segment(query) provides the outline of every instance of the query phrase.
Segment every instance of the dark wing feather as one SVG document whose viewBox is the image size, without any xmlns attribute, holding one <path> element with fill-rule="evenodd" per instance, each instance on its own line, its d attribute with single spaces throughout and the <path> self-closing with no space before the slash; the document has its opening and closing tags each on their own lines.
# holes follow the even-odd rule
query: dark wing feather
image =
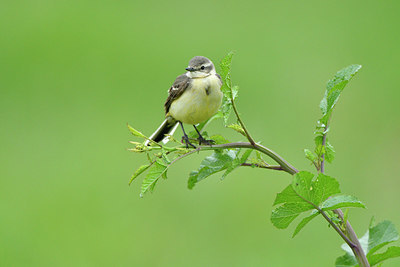
<svg viewBox="0 0 400 267">
<path fill-rule="evenodd" d="M 173 101 L 179 98 L 188 87 L 190 82 L 190 78 L 184 74 L 183 74 L 179 76 L 178 76 L 172 86 L 169 90 L 169 95 L 164 105 L 166 114 L 168 113 L 171 105 Z"/>
<path fill-rule="evenodd" d="M 223 82 L 221 77 L 218 73 L 214 74 L 218 77 L 221 83 L 222 86 Z"/>
</svg>

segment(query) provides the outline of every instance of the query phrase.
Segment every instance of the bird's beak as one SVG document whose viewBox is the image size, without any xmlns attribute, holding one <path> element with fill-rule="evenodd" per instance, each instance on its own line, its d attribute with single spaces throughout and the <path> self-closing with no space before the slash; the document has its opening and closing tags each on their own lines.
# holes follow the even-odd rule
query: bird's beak
<svg viewBox="0 0 400 267">
<path fill-rule="evenodd" d="M 195 70 L 193 67 L 187 67 L 186 70 L 191 72 Z"/>
</svg>

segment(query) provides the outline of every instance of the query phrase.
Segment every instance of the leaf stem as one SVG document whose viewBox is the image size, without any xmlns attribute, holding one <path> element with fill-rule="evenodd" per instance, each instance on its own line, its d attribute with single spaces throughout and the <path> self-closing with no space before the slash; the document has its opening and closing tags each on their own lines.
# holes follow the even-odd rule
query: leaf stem
<svg viewBox="0 0 400 267">
<path fill-rule="evenodd" d="M 351 241 L 329 217 L 319 206 L 308 200 L 296 192 L 296 194 L 306 202 L 313 206 L 328 222 L 342 238 L 349 246 L 352 249 L 357 246 Z"/>
<path fill-rule="evenodd" d="M 234 102 L 232 91 L 231 92 L 231 101 L 234 112 L 240 124 L 244 131 L 249 142 L 254 146 L 256 145 L 256 144 L 254 140 L 251 136 L 249 132 L 244 124 L 244 123 L 240 117 L 240 116 L 236 107 L 235 100 Z"/>
<path fill-rule="evenodd" d="M 248 163 L 242 163 L 241 166 L 246 166 L 259 168 L 263 168 L 267 169 L 283 171 L 283 168 L 281 166 L 277 165 L 265 165 Z"/>
</svg>

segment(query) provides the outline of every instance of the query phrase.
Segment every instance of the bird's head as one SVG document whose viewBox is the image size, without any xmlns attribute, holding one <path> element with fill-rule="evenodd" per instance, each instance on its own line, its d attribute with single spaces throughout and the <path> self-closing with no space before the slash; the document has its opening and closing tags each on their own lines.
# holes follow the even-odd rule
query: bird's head
<svg viewBox="0 0 400 267">
<path fill-rule="evenodd" d="M 205 57 L 201 56 L 196 56 L 190 60 L 187 68 L 185 69 L 188 71 L 186 75 L 192 78 L 197 78 L 206 77 L 210 75 L 211 74 L 215 74 L 215 69 L 214 65 L 211 60 Z"/>
</svg>

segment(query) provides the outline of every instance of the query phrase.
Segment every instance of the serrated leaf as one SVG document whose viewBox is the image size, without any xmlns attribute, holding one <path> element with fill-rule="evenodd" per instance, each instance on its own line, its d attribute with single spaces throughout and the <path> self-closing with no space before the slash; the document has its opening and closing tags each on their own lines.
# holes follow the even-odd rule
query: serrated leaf
<svg viewBox="0 0 400 267">
<path fill-rule="evenodd" d="M 168 164 L 172 163 L 171 162 L 169 158 L 168 157 L 167 152 L 164 148 L 160 151 L 162 152 L 162 157 L 164 161 Z"/>
<path fill-rule="evenodd" d="M 325 200 L 332 195 L 340 193 L 340 190 L 338 181 L 334 178 L 320 173 L 317 178 L 314 182 L 313 184 L 314 192 L 313 196 L 312 201 L 314 204 L 319 205 Z"/>
<path fill-rule="evenodd" d="M 384 253 L 382 253 L 371 255 L 367 257 L 370 264 L 372 266 L 391 258 L 400 257 L 400 247 L 395 246 L 391 246 L 393 247 L 389 247 Z"/>
<path fill-rule="evenodd" d="M 335 103 L 335 99 L 337 102 L 338 93 L 340 96 L 340 93 L 355 74 L 360 70 L 362 66 L 360 65 L 355 64 L 344 68 L 336 73 L 333 79 L 329 80 L 327 84 L 326 92 L 327 96 L 327 100 L 326 105 L 322 105 L 321 109 L 324 114 L 331 108 L 332 108 Z"/>
<path fill-rule="evenodd" d="M 297 226 L 292 236 L 292 238 L 296 236 L 305 226 L 307 224 L 314 218 L 319 215 L 319 213 L 318 211 L 314 209 L 309 216 L 308 216 L 304 218 L 300 222 Z"/>
<path fill-rule="evenodd" d="M 219 151 L 217 150 L 211 155 L 205 158 L 201 163 L 199 169 L 190 173 L 188 183 L 188 188 L 191 189 L 195 186 L 195 184 L 213 174 L 221 171 L 226 169 L 230 166 L 237 156 L 238 150 L 225 150 Z"/>
<path fill-rule="evenodd" d="M 294 191 L 306 200 L 309 201 L 318 206 L 320 203 L 329 197 L 334 194 L 340 193 L 339 184 L 335 178 L 320 173 L 315 181 L 312 180 L 314 176 L 311 172 L 302 171 L 295 174 L 292 184 Z"/>
<path fill-rule="evenodd" d="M 244 130 L 241 125 L 237 124 L 232 124 L 225 126 L 227 127 L 234 130 L 239 133 L 246 137 L 245 131 Z"/>
<path fill-rule="evenodd" d="M 139 131 L 135 129 L 129 125 L 128 124 L 128 128 L 129 130 L 134 136 L 142 138 L 146 138 L 146 136 Z"/>
<path fill-rule="evenodd" d="M 340 192 L 338 183 L 334 178 L 321 174 L 313 181 L 314 176 L 311 172 L 301 171 L 294 175 L 292 184 L 284 189 L 281 193 L 278 193 L 273 205 L 284 204 L 274 210 L 271 215 L 271 220 L 276 227 L 281 228 L 285 228 L 302 212 L 313 209 L 326 199 L 332 195 Z M 311 218 L 304 218 L 295 231 L 294 235 L 296 235 L 313 217 Z"/>
<path fill-rule="evenodd" d="M 231 51 L 221 60 L 220 65 L 220 74 L 224 84 L 223 85 L 222 87 L 226 86 L 225 88 L 221 88 L 222 91 L 225 95 L 225 91 L 228 91 L 226 87 L 230 88 L 231 86 L 230 74 L 231 70 L 231 66 L 232 60 L 234 53 L 235 52 Z"/>
<path fill-rule="evenodd" d="M 293 179 L 292 186 L 295 192 L 302 197 L 307 200 L 310 201 L 312 200 L 311 196 L 313 188 L 312 187 L 312 180 L 314 176 L 314 174 L 304 171 L 302 171 L 295 174 Z"/>
<path fill-rule="evenodd" d="M 379 249 L 386 245 L 399 239 L 399 235 L 393 223 L 389 221 L 386 220 L 369 229 L 368 251 L 368 255 L 372 254 Z"/>
<path fill-rule="evenodd" d="M 243 154 L 240 159 L 240 163 L 245 163 L 251 154 L 253 150 L 251 149 L 247 149 L 249 150 L 246 150 Z"/>
<path fill-rule="evenodd" d="M 304 153 L 306 158 L 312 162 L 314 163 L 314 162 L 317 158 L 317 157 L 313 152 L 308 149 L 304 149 Z"/>
<path fill-rule="evenodd" d="M 221 60 L 220 65 L 220 69 L 221 69 L 220 73 L 223 83 L 221 87 L 221 90 L 223 94 L 223 98 L 222 103 L 220 110 L 223 116 L 224 124 L 226 127 L 232 108 L 232 100 L 233 96 L 236 96 L 237 94 L 238 87 L 235 88 L 235 93 L 234 95 L 232 91 L 231 74 L 231 68 L 232 58 L 234 54 L 233 52 L 230 52 Z"/>
<path fill-rule="evenodd" d="M 169 162 L 166 163 L 164 162 L 165 160 L 164 161 L 160 159 L 157 159 L 156 162 L 160 165 L 164 166 L 165 168 L 166 169 L 162 172 L 161 177 L 165 179 L 167 179 L 167 171 L 169 164 Z"/>
<path fill-rule="evenodd" d="M 346 254 L 342 256 L 337 258 L 335 262 L 335 266 L 338 267 L 345 267 L 354 266 L 358 264 L 357 261 L 353 255 L 346 253 Z"/>
<path fill-rule="evenodd" d="M 232 97 L 234 101 L 238 95 L 239 87 L 240 86 L 234 85 L 231 90 L 232 90 Z"/>
<path fill-rule="evenodd" d="M 315 137 L 314 140 L 316 146 L 314 151 L 318 157 L 321 157 L 325 152 L 325 147 L 322 145 L 323 141 L 323 136 L 319 135 Z"/>
<path fill-rule="evenodd" d="M 225 127 L 228 123 L 228 122 L 232 108 L 232 104 L 231 99 L 224 96 L 223 99 L 222 104 L 220 110 L 222 114 L 224 125 Z"/>
<path fill-rule="evenodd" d="M 365 205 L 355 197 L 354 196 L 346 195 L 341 195 L 337 196 L 334 196 L 328 199 L 322 203 L 321 208 L 321 209 L 325 211 L 328 210 L 332 210 L 345 207 L 358 207 L 365 208 Z"/>
<path fill-rule="evenodd" d="M 339 71 L 335 74 L 334 78 L 328 81 L 326 91 L 324 97 L 321 102 L 320 105 L 321 110 L 324 116 L 320 121 L 325 124 L 329 121 L 330 114 L 337 102 L 341 93 L 345 87 L 354 75 L 361 69 L 361 65 L 356 65 L 351 65 Z"/>
<path fill-rule="evenodd" d="M 360 238 L 359 237 L 359 241 L 364 252 L 367 253 L 368 251 L 368 244 L 369 232 L 368 230 L 364 236 Z M 353 251 L 352 250 L 348 245 L 347 243 L 343 243 L 341 246 L 342 249 L 350 255 L 354 257 Z M 354 259 L 356 260 L 355 257 Z"/>
<path fill-rule="evenodd" d="M 335 151 L 333 146 L 327 141 L 325 148 L 325 160 L 331 164 L 334 159 L 335 155 Z"/>
<path fill-rule="evenodd" d="M 274 206 L 279 204 L 286 203 L 300 203 L 305 201 L 294 191 L 292 185 L 289 185 L 281 192 L 277 194 L 276 198 L 273 204 Z"/>
<path fill-rule="evenodd" d="M 363 250 L 366 254 L 371 266 L 389 258 L 398 257 L 398 249 L 397 247 L 393 250 L 389 248 L 386 252 L 378 254 L 373 254 L 378 250 L 384 246 L 399 239 L 399 236 L 395 228 L 394 224 L 389 221 L 384 221 L 374 226 L 370 226 L 369 230 L 365 233 L 363 237 L 359 239 L 361 245 Z M 356 261 L 355 257 L 350 247 L 346 244 L 342 244 L 342 249 L 346 251 L 347 258 L 352 257 Z"/>
<path fill-rule="evenodd" d="M 133 181 L 135 179 L 146 170 L 151 166 L 148 163 L 147 165 L 143 165 L 138 168 L 134 173 L 131 178 L 129 184 L 130 185 Z"/>
<path fill-rule="evenodd" d="M 321 135 L 319 135 L 315 137 L 314 140 L 316 146 L 318 146 L 322 145 L 323 141 L 323 136 Z"/>
<path fill-rule="evenodd" d="M 222 177 L 223 180 L 227 175 L 238 167 L 243 163 L 245 163 L 252 152 L 252 151 L 253 150 L 249 149 L 245 151 L 241 157 L 237 156 L 232 162 L 230 166 L 229 165 L 227 169 L 224 173 Z"/>
<path fill-rule="evenodd" d="M 376 225 L 375 218 L 373 215 L 370 220 L 369 227 L 370 228 L 374 227 Z"/>
<path fill-rule="evenodd" d="M 336 213 L 335 214 L 332 210 L 328 210 L 325 212 L 328 217 L 336 224 L 338 224 L 342 222 L 342 221 Z M 329 225 L 328 227 L 330 227 Z"/>
<path fill-rule="evenodd" d="M 305 211 L 313 209 L 312 205 L 306 202 L 302 202 L 300 203 L 286 203 L 283 205 L 273 210 L 271 216 L 271 221 L 276 228 L 282 229 L 287 228 L 292 221 L 298 216 Z"/>
<path fill-rule="evenodd" d="M 154 189 L 155 185 L 159 179 L 165 172 L 167 168 L 168 167 L 162 164 L 161 165 L 159 161 L 156 161 L 151 167 L 148 173 L 142 183 L 140 197 L 144 197 L 143 196 L 146 192 L 151 191 Z"/>
</svg>

